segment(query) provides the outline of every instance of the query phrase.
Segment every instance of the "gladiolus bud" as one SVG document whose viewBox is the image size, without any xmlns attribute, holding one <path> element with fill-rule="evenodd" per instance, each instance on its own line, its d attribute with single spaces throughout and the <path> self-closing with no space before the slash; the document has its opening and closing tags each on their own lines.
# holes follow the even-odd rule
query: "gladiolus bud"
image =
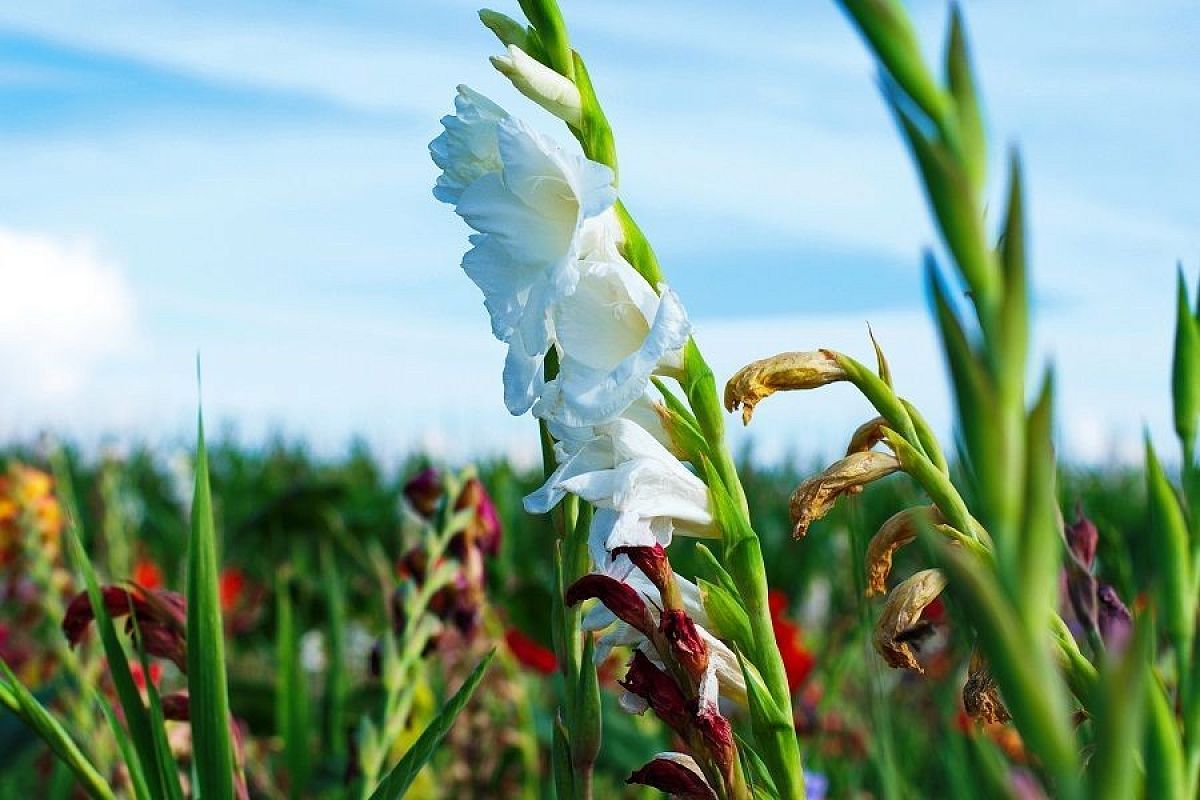
<svg viewBox="0 0 1200 800">
<path fill-rule="evenodd" d="M 763 399 L 778 391 L 811 389 L 846 379 L 846 373 L 830 351 L 821 350 L 813 352 L 787 352 L 754 362 L 739 370 L 726 384 L 724 395 L 724 405 L 730 413 L 741 407 L 744 425 L 749 423 L 756 405 Z"/>
<path fill-rule="evenodd" d="M 694 678 L 699 679 L 707 669 L 709 661 L 708 649 L 691 618 L 681 609 L 667 609 L 662 612 L 660 620 L 660 630 L 669 643 L 671 654 L 683 669 Z"/>
<path fill-rule="evenodd" d="M 578 88 L 572 81 L 538 61 L 514 44 L 509 44 L 507 56 L 495 56 L 490 59 L 493 66 L 513 83 L 518 91 L 570 125 L 579 127 L 582 117 L 582 99 Z"/>
<path fill-rule="evenodd" d="M 674 680 L 651 662 L 645 654 L 639 650 L 635 651 L 624 680 L 618 682 L 630 693 L 642 699 L 661 720 L 682 737 L 687 738 L 691 720 L 687 707 L 687 702 Z"/>
<path fill-rule="evenodd" d="M 1082 506 L 1077 506 L 1075 522 L 1066 525 L 1065 530 L 1068 545 L 1084 568 L 1091 569 L 1095 558 L 1099 536 L 1097 528 L 1083 513 Z"/>
<path fill-rule="evenodd" d="M 566 590 L 564 597 L 566 605 L 573 606 L 585 600 L 596 598 L 616 616 L 649 638 L 653 636 L 655 625 L 652 615 L 638 591 L 628 584 L 605 575 L 589 574 L 580 578 Z"/>
<path fill-rule="evenodd" d="M 716 796 L 704 777 L 699 767 L 691 757 L 677 753 L 661 753 L 644 766 L 632 773 L 626 780 L 626 784 L 637 784 L 652 787 L 681 800 L 716 800 Z"/>
<path fill-rule="evenodd" d="M 441 476 L 438 470 L 429 467 L 410 478 L 403 488 L 403 494 L 413 509 L 422 517 L 428 518 L 432 516 L 443 493 L 443 486 Z"/>
</svg>

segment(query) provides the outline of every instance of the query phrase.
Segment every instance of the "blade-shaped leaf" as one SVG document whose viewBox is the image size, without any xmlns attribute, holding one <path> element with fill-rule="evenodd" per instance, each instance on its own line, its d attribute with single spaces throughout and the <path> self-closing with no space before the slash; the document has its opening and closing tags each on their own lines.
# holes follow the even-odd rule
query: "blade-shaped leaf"
<svg viewBox="0 0 1200 800">
<path fill-rule="evenodd" d="M 439 714 L 429 724 L 411 747 L 370 796 L 370 800 L 397 800 L 403 796 L 419 772 L 429 761 L 479 684 L 495 653 L 491 651 L 476 667 L 461 687 L 443 707 Z"/>
<path fill-rule="evenodd" d="M 194 759 L 201 793 L 206 800 L 234 800 L 233 760 L 222 622 L 219 600 L 219 581 L 216 537 L 202 416 L 198 422 L 198 437 L 191 533 L 187 571 L 187 627 L 190 710 L 194 744 Z"/>
</svg>

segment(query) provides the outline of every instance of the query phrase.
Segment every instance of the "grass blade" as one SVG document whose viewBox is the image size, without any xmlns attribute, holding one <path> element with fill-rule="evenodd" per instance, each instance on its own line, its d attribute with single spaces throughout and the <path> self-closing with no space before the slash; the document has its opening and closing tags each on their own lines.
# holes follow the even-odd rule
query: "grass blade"
<svg viewBox="0 0 1200 800">
<path fill-rule="evenodd" d="M 200 792 L 206 800 L 234 800 L 234 767 L 222 623 L 219 601 L 219 580 L 216 538 L 202 416 L 199 420 L 191 535 L 187 571 L 187 627 L 190 710 L 194 744 L 194 757 Z"/>
<path fill-rule="evenodd" d="M 428 725 L 417 740 L 370 796 L 370 800 L 397 800 L 403 796 L 419 772 L 428 762 L 479 684 L 495 653 L 491 651 L 476 667 L 461 687 L 444 706 L 439 714 Z"/>
</svg>

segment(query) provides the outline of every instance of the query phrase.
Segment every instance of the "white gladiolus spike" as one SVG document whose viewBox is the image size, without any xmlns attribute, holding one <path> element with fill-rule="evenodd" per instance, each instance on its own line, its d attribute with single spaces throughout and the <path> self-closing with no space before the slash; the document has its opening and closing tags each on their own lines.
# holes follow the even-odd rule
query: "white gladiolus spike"
<svg viewBox="0 0 1200 800">
<path fill-rule="evenodd" d="M 493 66 L 510 80 L 516 89 L 560 119 L 576 127 L 580 125 L 582 104 L 580 92 L 572 81 L 533 58 L 515 45 L 508 45 L 506 56 L 495 56 L 490 59 Z"/>
<path fill-rule="evenodd" d="M 464 256 L 463 269 L 483 292 L 495 336 L 510 345 L 504 371 L 505 403 L 513 415 L 525 413 L 542 391 L 542 361 L 555 341 L 553 304 L 574 292 L 580 275 L 578 262 L 582 246 L 594 247 L 595 232 L 584 241 L 583 229 L 590 219 L 600 217 L 594 226 L 604 231 L 612 227 L 611 207 L 617 197 L 611 168 L 567 152 L 468 87 L 460 87 L 455 114 L 442 120 L 446 131 L 429 145 L 432 157 L 443 171 L 434 190 L 435 197 L 456 206 L 456 212 L 478 233 L 470 238 L 473 248 Z"/>
</svg>

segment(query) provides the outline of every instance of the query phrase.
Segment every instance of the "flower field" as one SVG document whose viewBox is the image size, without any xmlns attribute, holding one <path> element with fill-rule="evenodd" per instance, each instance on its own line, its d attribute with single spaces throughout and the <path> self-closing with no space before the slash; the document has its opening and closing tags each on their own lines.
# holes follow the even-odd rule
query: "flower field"
<svg viewBox="0 0 1200 800">
<path fill-rule="evenodd" d="M 892 368 L 892 345 L 863 330 L 875 354 L 868 365 L 822 341 L 771 343 L 786 350 L 717 376 L 704 355 L 705 334 L 628 205 L 619 178 L 617 140 L 599 90 L 555 0 L 520 0 L 521 19 L 485 9 L 478 18 L 498 43 L 491 60 L 507 95 L 492 98 L 446 75 L 448 113 L 428 147 L 435 200 L 462 224 L 461 252 L 445 255 L 483 295 L 479 317 L 500 344 L 494 405 L 525 422 L 543 457 L 540 469 L 520 470 L 505 462 L 383 464 L 362 444 L 342 458 L 317 457 L 289 441 L 252 449 L 231 438 L 208 440 L 200 413 L 194 445 L 169 458 L 152 449 L 93 452 L 46 440 L 4 452 L 0 488 L 0 798 L 323 798 L 600 798 L 669 796 L 694 800 L 950 797 L 1195 798 L 1200 790 L 1200 461 L 1200 307 L 1180 266 L 1169 394 L 1176 440 L 1161 458 L 1147 434 L 1143 466 L 1082 469 L 1058 462 L 1055 368 L 1030 347 L 1034 298 L 1025 171 L 1017 149 L 995 163 L 963 13 L 953 6 L 939 59 L 928 59 L 906 8 L 896 0 L 840 0 L 872 61 L 884 105 L 910 158 L 936 234 L 922 258 L 930 314 L 954 403 L 952 435 L 942 436 L 905 392 L 920 377 Z M 832 461 L 764 465 L 730 448 L 726 427 L 738 423 L 769 437 L 759 405 L 795 403 L 836 383 L 871 407 Z M 535 104 L 553 123 L 553 132 L 526 120 Z"/>
</svg>

